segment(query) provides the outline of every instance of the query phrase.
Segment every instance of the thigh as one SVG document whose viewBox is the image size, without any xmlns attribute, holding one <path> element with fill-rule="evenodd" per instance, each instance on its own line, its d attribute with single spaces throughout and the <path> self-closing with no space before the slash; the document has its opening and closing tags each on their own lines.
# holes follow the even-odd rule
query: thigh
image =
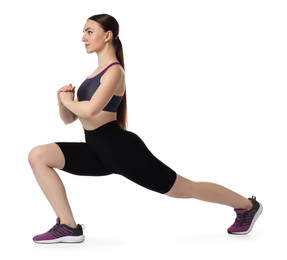
<svg viewBox="0 0 287 260">
<path fill-rule="evenodd" d="M 60 149 L 63 155 L 64 159 L 64 163 L 62 168 L 59 169 L 76 175 L 91 176 L 103 176 L 112 173 L 106 169 L 101 161 L 98 157 L 90 148 L 86 143 L 82 142 L 57 142 L 56 144 Z"/>
<path fill-rule="evenodd" d="M 173 185 L 176 179 L 176 172 L 156 157 L 148 148 L 145 144 L 140 137 L 135 134 L 130 132 L 126 132 L 123 141 L 119 150 L 117 158 L 118 162 L 119 169 L 118 173 L 124 176 L 134 182 L 144 187 L 157 192 L 161 193 L 165 193 L 169 191 Z"/>
</svg>

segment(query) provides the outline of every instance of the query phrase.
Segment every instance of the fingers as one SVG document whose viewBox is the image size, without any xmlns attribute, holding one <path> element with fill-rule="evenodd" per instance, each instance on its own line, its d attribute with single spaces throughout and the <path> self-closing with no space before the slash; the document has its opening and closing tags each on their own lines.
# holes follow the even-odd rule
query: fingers
<svg viewBox="0 0 287 260">
<path fill-rule="evenodd" d="M 75 86 L 71 86 L 73 85 L 71 84 L 64 86 L 59 89 L 58 92 L 58 93 L 63 92 L 73 92 L 75 90 Z"/>
</svg>

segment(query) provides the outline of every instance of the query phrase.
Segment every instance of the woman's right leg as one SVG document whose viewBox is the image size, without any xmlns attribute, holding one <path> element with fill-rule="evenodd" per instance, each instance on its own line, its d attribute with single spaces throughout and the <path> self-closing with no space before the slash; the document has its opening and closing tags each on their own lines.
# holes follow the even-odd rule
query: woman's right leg
<svg viewBox="0 0 287 260">
<path fill-rule="evenodd" d="M 77 227 L 67 196 L 65 188 L 59 176 L 53 168 L 59 169 L 63 169 L 65 162 L 65 158 L 61 150 L 57 144 L 53 143 L 50 144 L 42 145 L 34 147 L 30 152 L 28 157 L 30 165 L 32 169 L 36 179 L 41 189 L 51 205 L 55 212 L 56 216 L 60 219 L 61 223 L 73 228 Z"/>
</svg>

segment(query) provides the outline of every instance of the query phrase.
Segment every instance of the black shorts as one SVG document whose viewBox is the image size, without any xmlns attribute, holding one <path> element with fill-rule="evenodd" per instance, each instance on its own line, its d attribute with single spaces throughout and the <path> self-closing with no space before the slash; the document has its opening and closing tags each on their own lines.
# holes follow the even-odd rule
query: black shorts
<svg viewBox="0 0 287 260">
<path fill-rule="evenodd" d="M 65 165 L 62 170 L 76 175 L 89 176 L 102 176 L 112 174 L 119 174 L 140 185 L 151 190 L 161 193 L 165 193 L 169 191 L 173 185 L 176 179 L 176 173 L 153 155 L 141 139 L 135 134 L 129 131 L 123 129 L 118 125 L 117 121 L 112 121 L 94 130 L 84 130 L 86 142 L 56 142 L 64 154 L 65 160 Z"/>
</svg>

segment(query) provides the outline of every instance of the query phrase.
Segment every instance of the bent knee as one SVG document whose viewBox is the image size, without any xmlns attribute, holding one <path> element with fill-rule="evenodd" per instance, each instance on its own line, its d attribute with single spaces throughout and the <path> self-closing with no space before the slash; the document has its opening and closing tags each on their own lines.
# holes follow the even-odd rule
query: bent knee
<svg viewBox="0 0 287 260">
<path fill-rule="evenodd" d="M 28 161 L 31 166 L 32 167 L 33 167 L 38 163 L 42 161 L 44 157 L 44 150 L 42 146 L 35 146 L 37 147 L 33 147 L 30 151 L 28 155 Z"/>
<path fill-rule="evenodd" d="M 65 160 L 62 152 L 59 147 L 55 144 L 48 144 L 46 145 L 42 145 L 32 148 L 28 155 L 28 160 L 31 167 L 34 168 L 38 166 L 43 166 L 43 165 L 47 166 L 51 168 L 58 168 L 60 169 L 64 167 Z"/>
</svg>

